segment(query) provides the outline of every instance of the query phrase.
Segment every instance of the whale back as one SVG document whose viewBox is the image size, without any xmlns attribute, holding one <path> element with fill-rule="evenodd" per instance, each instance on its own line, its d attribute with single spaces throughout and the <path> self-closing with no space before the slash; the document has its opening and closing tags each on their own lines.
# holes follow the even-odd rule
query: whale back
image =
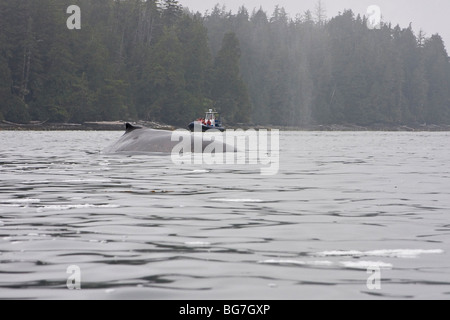
<svg viewBox="0 0 450 320">
<path fill-rule="evenodd" d="M 105 149 L 102 153 L 151 153 L 155 152 L 162 153 L 171 153 L 175 147 L 180 143 L 180 140 L 172 141 L 173 131 L 159 130 L 142 127 L 134 126 L 128 123 L 127 122 L 125 134 L 115 143 Z M 183 139 L 191 139 L 191 150 L 193 150 L 194 142 L 201 143 L 203 151 L 212 142 L 208 141 L 203 141 L 202 137 L 196 136 L 187 131 L 183 135 Z M 229 150 L 236 150 L 233 148 L 229 148 L 224 144 L 222 142 L 222 148 L 219 148 L 218 152 L 225 152 Z"/>
</svg>

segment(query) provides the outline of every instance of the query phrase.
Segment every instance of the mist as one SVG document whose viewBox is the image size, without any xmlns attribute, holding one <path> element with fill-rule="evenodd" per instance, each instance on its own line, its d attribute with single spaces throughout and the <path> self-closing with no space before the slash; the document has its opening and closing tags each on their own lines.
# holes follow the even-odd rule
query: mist
<svg viewBox="0 0 450 320">
<path fill-rule="evenodd" d="M 443 0 L 418 1 L 398 0 L 322 0 L 323 5 L 329 18 L 334 16 L 346 9 L 350 9 L 357 14 L 365 14 L 369 5 L 375 5 L 379 6 L 384 20 L 393 23 L 394 25 L 398 24 L 402 27 L 408 27 L 411 22 L 415 32 L 417 32 L 422 28 L 426 34 L 430 35 L 438 33 L 442 36 L 446 44 L 450 43 L 450 21 L 448 18 L 450 10 L 450 2 Z M 292 0 L 229 0 L 215 1 L 193 0 L 181 0 L 180 3 L 192 10 L 203 13 L 209 10 L 218 3 L 225 5 L 227 9 L 237 13 L 238 8 L 243 5 L 250 10 L 262 8 L 270 14 L 272 13 L 276 5 L 285 8 L 289 16 L 293 18 L 298 14 L 302 14 L 308 10 L 313 10 L 317 6 L 318 0 L 304 0 L 300 1 Z"/>
</svg>

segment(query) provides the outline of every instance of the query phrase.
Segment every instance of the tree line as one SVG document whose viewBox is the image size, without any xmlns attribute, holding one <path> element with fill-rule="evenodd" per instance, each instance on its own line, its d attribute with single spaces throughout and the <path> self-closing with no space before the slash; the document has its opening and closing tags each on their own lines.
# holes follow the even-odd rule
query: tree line
<svg viewBox="0 0 450 320">
<path fill-rule="evenodd" d="M 207 31 L 203 24 L 203 16 L 187 12 L 174 0 L 155 1 L 129 0 L 39 0 L 1 0 L 0 10 L 0 118 L 13 122 L 41 121 L 62 122 L 78 122 L 98 120 L 139 119 L 160 121 L 170 124 L 183 125 L 187 122 L 202 115 L 206 108 L 216 107 L 226 113 L 231 122 L 238 118 L 248 119 L 250 107 L 248 96 L 239 73 L 239 44 L 235 35 L 231 33 L 223 37 L 223 48 L 214 60 L 209 49 Z M 75 4 L 81 8 L 81 30 L 69 30 L 66 23 L 69 16 L 66 11 L 69 6 Z M 220 88 L 222 79 L 226 79 L 227 87 Z"/>
<path fill-rule="evenodd" d="M 77 122 L 100 120 L 151 120 L 182 126 L 201 115 L 207 108 L 214 108 L 221 112 L 228 123 L 294 126 L 310 124 L 355 124 L 362 125 L 385 124 L 450 124 L 450 62 L 442 38 L 438 35 L 414 34 L 412 27 L 402 28 L 383 22 L 380 30 L 369 30 L 366 19 L 347 10 L 328 20 L 320 6 L 315 12 L 308 11 L 291 19 L 282 7 L 277 7 L 270 16 L 262 9 L 249 11 L 243 6 L 235 14 L 219 6 L 204 14 L 190 12 L 175 0 L 3 0 L 0 4 L 0 119 L 21 123 L 30 121 Z M 66 8 L 74 4 L 81 8 L 81 30 L 68 30 Z"/>
</svg>

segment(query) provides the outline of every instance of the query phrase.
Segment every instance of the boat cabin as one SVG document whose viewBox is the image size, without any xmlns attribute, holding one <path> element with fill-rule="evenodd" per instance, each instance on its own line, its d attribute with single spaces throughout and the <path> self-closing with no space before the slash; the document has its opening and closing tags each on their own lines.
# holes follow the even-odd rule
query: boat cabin
<svg viewBox="0 0 450 320">
<path fill-rule="evenodd" d="M 189 125 L 189 130 L 194 131 L 195 126 L 198 125 L 202 127 L 202 131 L 204 132 L 211 129 L 216 129 L 220 131 L 224 131 L 225 129 L 222 125 L 220 119 L 219 113 L 214 111 L 212 110 L 214 109 L 209 109 L 206 113 L 204 118 L 200 118 L 193 122 Z"/>
</svg>

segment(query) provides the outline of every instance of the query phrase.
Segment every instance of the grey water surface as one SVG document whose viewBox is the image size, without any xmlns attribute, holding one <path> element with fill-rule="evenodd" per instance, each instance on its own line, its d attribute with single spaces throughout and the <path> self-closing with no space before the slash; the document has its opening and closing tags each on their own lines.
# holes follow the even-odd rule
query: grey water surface
<svg viewBox="0 0 450 320">
<path fill-rule="evenodd" d="M 0 298 L 63 299 L 375 299 L 379 298 L 450 299 L 450 133 L 312 132 L 281 132 L 280 171 L 276 176 L 262 176 L 258 167 L 243 165 L 174 165 L 169 155 L 104 155 L 99 152 L 120 137 L 122 132 L 0 132 Z M 82 290 L 68 290 L 69 266 L 79 266 Z"/>
</svg>

